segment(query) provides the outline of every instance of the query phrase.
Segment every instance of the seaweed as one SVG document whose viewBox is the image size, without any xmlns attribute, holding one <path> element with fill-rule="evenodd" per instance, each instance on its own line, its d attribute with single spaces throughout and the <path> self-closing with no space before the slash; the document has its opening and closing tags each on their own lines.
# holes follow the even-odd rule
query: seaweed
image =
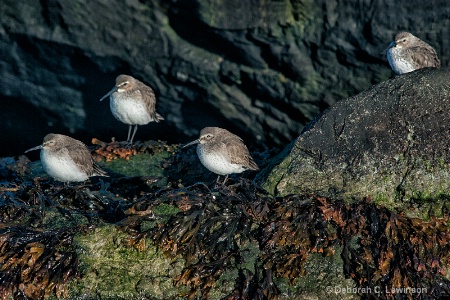
<svg viewBox="0 0 450 300">
<path fill-rule="evenodd" d="M 123 245 L 145 252 L 149 241 L 156 245 L 164 255 L 174 261 L 180 258 L 184 260 L 184 268 L 173 276 L 173 282 L 185 292 L 181 296 L 188 299 L 279 299 L 282 292 L 277 282 L 279 278 L 285 278 L 293 285 L 307 273 L 306 264 L 313 254 L 326 256 L 341 255 L 343 262 L 343 272 L 358 287 L 379 290 L 377 294 L 359 294 L 360 298 L 397 299 L 432 299 L 450 295 L 450 283 L 446 276 L 450 258 L 449 213 L 444 205 L 438 217 L 432 215 L 426 220 L 406 217 L 402 211 L 392 211 L 374 204 L 369 197 L 351 205 L 342 201 L 313 195 L 290 195 L 283 197 L 274 197 L 248 179 L 229 180 L 228 185 L 211 188 L 203 182 L 184 187 L 179 181 L 168 182 L 164 187 L 153 185 L 150 177 L 113 177 L 98 179 L 75 185 L 65 185 L 46 178 L 27 179 L 30 163 L 23 157 L 0 160 L 0 170 L 3 180 L 0 184 L 0 291 L 5 299 L 45 299 L 53 295 L 63 299 L 68 297 L 67 282 L 81 276 L 77 252 L 72 242 L 75 234 L 86 234 L 102 224 L 111 224 L 126 234 L 127 238 L 119 240 Z M 122 145 L 105 144 L 99 148 L 99 155 L 117 159 L 130 148 L 119 150 Z M 143 142 L 136 151 L 159 151 L 167 146 Z M 397 291 L 408 288 L 423 288 L 425 292 L 419 295 Z"/>
<path fill-rule="evenodd" d="M 190 292 L 186 295 L 188 299 L 192 299 L 201 292 L 201 299 L 207 299 L 211 289 L 219 278 L 228 268 L 236 268 L 242 271 L 245 263 L 243 256 L 243 249 L 248 244 L 256 241 L 256 228 L 252 225 L 262 222 L 268 218 L 268 193 L 255 186 L 248 180 L 242 180 L 231 189 L 226 188 L 218 190 L 216 195 L 203 185 L 196 185 L 192 187 L 185 193 L 181 195 L 179 199 L 181 207 L 186 207 L 186 202 L 190 204 L 188 209 L 183 209 L 180 213 L 170 218 L 166 224 L 155 233 L 148 232 L 156 243 L 161 246 L 166 256 L 173 257 L 181 254 L 186 261 L 187 266 L 175 280 L 177 285 L 187 285 L 191 287 Z M 253 201 L 258 194 L 258 201 Z"/>
<path fill-rule="evenodd" d="M 19 299 L 25 297 L 32 299 L 41 299 L 46 298 L 54 293 L 58 297 L 68 297 L 68 292 L 66 285 L 67 281 L 72 278 L 78 276 L 77 269 L 77 256 L 71 246 L 73 234 L 81 229 L 75 228 L 44 231 L 32 230 L 20 226 L 0 228 L 0 293 L 5 300 L 9 295 L 15 299 Z"/>
<path fill-rule="evenodd" d="M 341 254 L 344 261 L 344 272 L 359 287 L 377 291 L 377 299 L 411 299 L 417 296 L 405 291 L 421 288 L 425 292 L 419 296 L 425 299 L 450 295 L 450 283 L 445 277 L 450 257 L 449 244 L 448 214 L 443 218 L 432 217 L 430 221 L 411 219 L 382 207 L 376 206 L 366 199 L 357 204 L 348 205 L 343 202 L 320 197 L 292 195 L 282 198 L 272 199 L 267 193 L 246 180 L 241 180 L 238 184 L 219 190 L 220 198 L 215 198 L 213 194 L 203 195 L 204 202 L 197 201 L 186 211 L 180 212 L 159 228 L 158 232 L 150 234 L 170 258 L 180 255 L 186 259 L 187 266 L 175 280 L 176 284 L 190 285 L 190 293 L 186 295 L 189 300 L 201 295 L 201 299 L 207 299 L 210 291 L 227 268 L 239 269 L 239 275 L 233 292 L 226 299 L 237 297 L 263 299 L 277 299 L 279 292 L 273 280 L 274 276 L 287 278 L 292 282 L 306 274 L 304 266 L 310 253 L 319 253 L 324 256 L 335 255 L 336 246 L 344 247 Z M 248 263 L 244 259 L 245 244 L 257 242 L 260 250 L 253 272 L 243 267 Z M 189 195 L 183 195 L 185 203 Z M 361 294 L 363 298 L 369 295 Z"/>
<path fill-rule="evenodd" d="M 179 145 L 167 145 L 167 143 L 163 141 L 155 141 L 151 140 L 142 142 L 138 141 L 130 145 L 126 142 L 122 142 L 114 141 L 107 143 L 95 138 L 91 141 L 94 146 L 93 154 L 94 158 L 98 161 L 104 160 L 107 162 L 117 159 L 122 159 L 129 160 L 131 156 L 136 155 L 140 153 L 144 153 L 157 154 L 163 151 L 166 151 L 170 153 L 176 153 Z"/>
<path fill-rule="evenodd" d="M 275 202 L 271 210 L 271 219 L 264 227 L 262 231 L 261 248 L 264 249 L 264 265 L 266 269 L 272 269 L 275 275 L 287 278 L 292 281 L 297 278 L 306 274 L 304 266 L 309 254 L 313 252 L 321 253 L 325 255 L 334 255 L 334 248 L 337 242 L 337 237 L 336 230 L 329 225 L 323 217 L 321 209 L 318 205 L 318 198 L 310 196 L 301 197 L 297 195 L 291 195 Z"/>
</svg>

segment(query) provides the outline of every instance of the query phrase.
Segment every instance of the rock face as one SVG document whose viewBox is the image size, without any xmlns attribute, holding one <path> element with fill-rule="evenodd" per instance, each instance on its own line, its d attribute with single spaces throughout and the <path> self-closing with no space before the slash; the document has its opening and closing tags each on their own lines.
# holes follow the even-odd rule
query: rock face
<svg viewBox="0 0 450 300">
<path fill-rule="evenodd" d="M 113 3 L 106 1 L 62 0 L 20 1 L 6 0 L 0 7 L 1 22 L 0 33 L 0 82 L 2 138 L 9 147 L 1 147 L 0 156 L 13 155 L 37 143 L 49 132 L 68 134 L 87 143 L 93 135 L 104 140 L 114 136 L 120 140 L 125 139 L 127 127 L 113 118 L 107 103 L 97 101 L 111 88 L 117 75 L 123 73 L 131 74 L 153 87 L 158 97 L 157 109 L 165 117 L 165 122 L 146 126 L 138 132 L 137 139 L 164 139 L 172 143 L 187 141 L 198 135 L 200 129 L 207 126 L 223 127 L 244 138 L 248 144 L 257 144 L 261 147 L 283 145 L 297 136 L 307 122 L 338 99 L 345 98 L 388 78 L 392 73 L 382 52 L 397 31 L 406 29 L 431 44 L 437 51 L 444 66 L 449 64 L 449 20 L 450 8 L 446 0 L 431 1 L 425 4 L 418 0 L 390 1 L 360 1 L 356 6 L 350 2 L 335 3 L 324 0 L 241 1 L 203 0 L 170 1 L 164 0 L 135 0 Z"/>
<path fill-rule="evenodd" d="M 450 193 L 450 69 L 434 69 L 428 68 L 403 75 L 374 86 L 366 91 L 337 103 L 311 124 L 285 152 L 289 153 L 278 166 L 274 167 L 268 175 L 262 175 L 259 180 L 266 176 L 265 187 L 278 194 L 284 195 L 292 193 L 317 193 L 327 195 L 336 195 L 346 198 L 371 196 L 373 200 L 383 201 L 389 206 L 394 199 L 431 198 Z"/>
</svg>

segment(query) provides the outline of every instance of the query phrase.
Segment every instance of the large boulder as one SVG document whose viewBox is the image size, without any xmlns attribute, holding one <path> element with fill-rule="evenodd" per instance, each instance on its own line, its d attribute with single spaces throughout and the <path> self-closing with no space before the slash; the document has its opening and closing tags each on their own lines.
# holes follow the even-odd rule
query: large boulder
<svg viewBox="0 0 450 300">
<path fill-rule="evenodd" d="M 446 68 L 439 69 L 427 68 L 403 75 L 379 84 L 355 96 L 338 102 L 309 125 L 307 129 L 280 155 L 281 163 L 262 172 L 259 178 L 267 189 L 279 195 L 313 193 L 349 199 L 355 198 L 360 199 L 366 196 L 390 206 L 397 200 L 406 200 L 416 198 L 434 198 L 450 192 L 450 69 Z"/>
<path fill-rule="evenodd" d="M 174 143 L 187 141 L 197 136 L 200 129 L 206 126 L 224 127 L 244 138 L 247 144 L 254 143 L 261 147 L 283 146 L 297 136 L 307 122 L 335 101 L 352 95 L 390 77 L 392 73 L 382 52 L 396 32 L 407 29 L 435 47 L 445 66 L 449 61 L 448 17 L 450 9 L 446 0 L 423 3 L 419 0 L 381 1 L 344 2 L 300 0 L 269 1 L 265 0 L 240 1 L 203 0 L 173 1 L 162 0 L 142 1 L 66 1 L 58 0 L 22 1 L 6 0 L 0 7 L 0 83 L 2 138 L 9 146 L 0 148 L 0 156 L 13 155 L 41 142 L 48 132 L 66 133 L 87 143 L 93 135 L 105 141 L 114 136 L 119 140 L 125 140 L 127 127 L 114 119 L 106 102 L 97 101 L 113 86 L 115 77 L 121 73 L 132 74 L 154 88 L 158 98 L 157 109 L 165 118 L 165 122 L 144 126 L 137 134 L 138 140 L 161 139 Z"/>
</svg>

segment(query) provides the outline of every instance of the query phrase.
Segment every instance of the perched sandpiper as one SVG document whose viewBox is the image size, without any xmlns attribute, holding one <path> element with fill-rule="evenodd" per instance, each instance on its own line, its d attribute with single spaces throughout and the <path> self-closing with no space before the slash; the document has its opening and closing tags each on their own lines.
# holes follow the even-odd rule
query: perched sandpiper
<svg viewBox="0 0 450 300">
<path fill-rule="evenodd" d="M 387 53 L 387 58 L 392 69 L 397 75 L 407 73 L 421 68 L 430 67 L 440 67 L 440 61 L 435 50 L 430 45 L 408 32 L 399 32 L 389 46 Z"/>
<path fill-rule="evenodd" d="M 100 99 L 101 101 L 110 95 L 110 108 L 113 115 L 117 120 L 129 125 L 127 141 L 131 145 L 139 125 L 145 125 L 152 121 L 157 122 L 165 119 L 155 111 L 156 99 L 154 92 L 151 88 L 140 81 L 128 75 L 119 75 L 116 79 L 116 84 L 113 89 Z M 134 124 L 134 130 L 131 136 L 131 129 Z"/>
<path fill-rule="evenodd" d="M 41 150 L 40 155 L 41 162 L 46 173 L 50 176 L 59 181 L 65 182 L 79 182 L 84 181 L 93 176 L 108 176 L 106 172 L 99 167 L 94 161 L 86 145 L 80 141 L 64 135 L 51 133 L 44 137 L 43 144 L 27 150 L 25 153 L 35 150 Z"/>
<path fill-rule="evenodd" d="M 260 170 L 250 155 L 248 150 L 241 138 L 224 129 L 216 127 L 206 127 L 200 131 L 200 138 L 183 146 L 183 148 L 197 143 L 197 154 L 202 164 L 209 170 L 214 173 L 218 174 L 217 183 L 219 180 L 221 175 L 226 175 L 223 184 L 225 184 L 229 174 L 240 173 L 246 170 Z"/>
</svg>

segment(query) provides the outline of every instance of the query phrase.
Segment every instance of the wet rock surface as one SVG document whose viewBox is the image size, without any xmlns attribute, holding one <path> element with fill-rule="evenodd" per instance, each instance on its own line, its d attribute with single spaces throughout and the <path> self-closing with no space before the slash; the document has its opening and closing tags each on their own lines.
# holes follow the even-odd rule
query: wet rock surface
<svg viewBox="0 0 450 300">
<path fill-rule="evenodd" d="M 369 196 L 389 207 L 400 205 L 403 200 L 435 198 L 442 194 L 450 194 L 450 141 L 449 137 L 450 119 L 450 69 L 435 69 L 429 68 L 400 76 L 377 85 L 362 93 L 339 102 L 319 116 L 308 127 L 283 153 L 277 166 L 268 168 L 260 175 L 259 179 L 267 189 L 279 195 L 286 195 L 292 193 L 315 193 L 349 199 Z"/>
<path fill-rule="evenodd" d="M 437 50 L 444 67 L 449 63 L 449 7 L 446 0 L 424 2 L 415 0 L 389 1 L 338 2 L 301 0 L 283 1 L 203 1 L 199 0 L 179 1 L 156 0 L 119 2 L 75 1 L 7 1 L 1 4 L 0 50 L 0 94 L 2 101 L 3 146 L 0 150 L 0 156 L 12 156 L 38 143 L 49 132 L 67 134 L 86 143 L 88 137 L 125 139 L 127 127 L 113 118 L 106 101 L 98 101 L 112 86 L 117 75 L 121 73 L 130 74 L 153 87 L 158 99 L 157 110 L 165 119 L 164 123 L 147 125 L 140 129 L 137 136 L 138 140 L 160 139 L 175 143 L 192 140 L 204 126 L 217 126 L 226 128 L 244 139 L 247 145 L 255 145 L 258 149 L 281 147 L 299 135 L 303 127 L 321 111 L 338 100 L 354 95 L 390 77 L 392 73 L 382 52 L 398 30 L 408 30 L 425 40 Z"/>
<path fill-rule="evenodd" d="M 0 50 L 0 91 L 4 109 L 0 110 L 4 131 L 0 156 L 14 155 L 36 144 L 49 132 L 66 133 L 89 144 L 87 137 L 98 136 L 91 147 L 93 155 L 111 176 L 107 178 L 95 178 L 83 184 L 64 185 L 46 177 L 39 163 L 24 156 L 0 158 L 0 295 L 17 299 L 79 298 L 88 299 L 304 299 L 417 298 L 411 287 L 430 299 L 450 296 L 448 266 L 450 249 L 448 175 L 448 145 L 449 69 L 425 70 L 384 82 L 352 98 L 337 103 L 317 119 L 269 166 L 274 149 L 296 138 L 304 125 L 326 107 L 393 76 L 381 52 L 396 32 L 407 29 L 434 45 L 445 67 L 449 63 L 449 7 L 446 1 L 420 2 L 424 9 L 417 10 L 418 1 L 382 2 L 336 3 L 325 1 L 225 1 L 159 1 L 129 1 L 112 6 L 109 2 L 47 0 L 43 1 L 6 1 L 1 5 Z M 255 173 L 247 172 L 232 177 L 225 186 L 214 186 L 216 176 L 202 167 L 193 148 L 180 151 L 178 143 L 190 140 L 206 125 L 225 127 L 264 151 L 252 155 L 263 170 L 252 183 Z M 113 118 L 106 103 L 98 101 L 111 87 L 117 74 L 130 73 L 153 87 L 158 97 L 157 109 L 166 121 L 141 127 L 135 145 L 126 148 L 124 142 L 103 142 L 111 137 L 123 141 L 128 127 Z M 394 288 L 411 288 L 396 294 Z M 169 139 L 169 143 L 147 139 Z"/>
<path fill-rule="evenodd" d="M 0 187 L 0 292 L 15 299 L 46 299 L 56 296 L 63 298 L 192 299 L 294 299 L 303 298 L 354 299 L 368 296 L 362 288 L 382 299 L 390 299 L 392 287 L 421 288 L 421 293 L 433 299 L 450 294 L 450 283 L 446 276 L 450 252 L 449 208 L 445 205 L 428 212 L 426 219 L 406 217 L 403 211 L 392 211 L 374 204 L 370 198 L 362 198 L 350 205 L 335 199 L 306 195 L 275 197 L 248 179 L 229 180 L 226 186 L 217 186 L 200 183 L 183 185 L 176 172 L 164 180 L 160 170 L 149 169 L 145 176 L 122 175 L 123 167 L 112 164 L 115 160 L 131 161 L 135 156 L 150 155 L 160 159 L 159 169 L 168 169 L 177 155 L 177 147 L 151 141 L 125 148 L 114 142 L 108 144 L 94 139 L 93 155 L 104 159 L 103 166 L 112 176 L 107 178 L 95 178 L 84 184 L 64 185 L 36 175 L 36 164 L 23 157 L 2 159 L 0 163 L 1 178 Z M 440 201 L 448 204 L 449 198 L 442 195 Z M 416 296 L 410 290 L 405 297 Z"/>
</svg>

